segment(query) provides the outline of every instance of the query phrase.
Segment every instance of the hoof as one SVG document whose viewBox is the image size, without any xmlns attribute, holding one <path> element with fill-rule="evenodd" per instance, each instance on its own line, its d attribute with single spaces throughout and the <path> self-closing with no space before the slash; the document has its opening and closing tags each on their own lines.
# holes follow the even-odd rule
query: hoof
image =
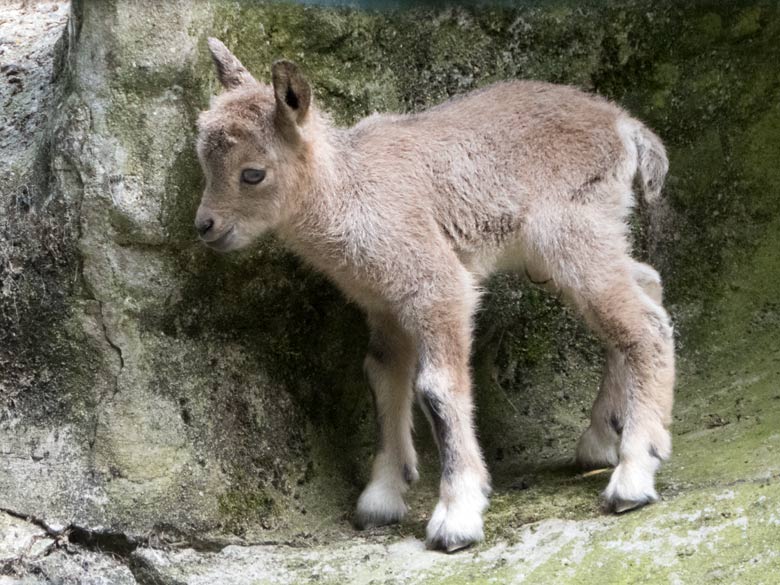
<svg viewBox="0 0 780 585">
<path fill-rule="evenodd" d="M 629 465 L 622 463 L 614 470 L 607 487 L 602 495 L 603 501 L 603 507 L 605 511 L 619 514 L 633 510 L 657 501 L 658 497 L 654 487 L 655 466 Z"/>
<path fill-rule="evenodd" d="M 470 539 L 456 540 L 449 540 L 445 537 L 437 537 L 433 539 L 435 540 L 427 541 L 426 545 L 429 550 L 444 552 L 448 554 L 454 553 L 466 549 L 483 539 L 481 538 L 474 540 Z"/>
<path fill-rule="evenodd" d="M 426 530 L 426 545 L 428 549 L 452 553 L 466 548 L 484 539 L 482 511 L 486 505 L 487 500 L 485 498 L 485 506 L 466 507 L 456 502 L 448 507 L 442 502 L 438 503 Z"/>
<path fill-rule="evenodd" d="M 659 500 L 658 499 L 657 495 L 653 494 L 637 500 L 629 500 L 618 497 L 608 498 L 604 495 L 602 506 L 603 510 L 608 513 L 620 514 L 638 509 L 646 505 L 654 503 Z"/>
<path fill-rule="evenodd" d="M 407 507 L 400 492 L 384 486 L 369 484 L 359 498 L 353 522 L 354 527 L 361 530 L 398 523 L 403 519 L 407 511 Z"/>
</svg>

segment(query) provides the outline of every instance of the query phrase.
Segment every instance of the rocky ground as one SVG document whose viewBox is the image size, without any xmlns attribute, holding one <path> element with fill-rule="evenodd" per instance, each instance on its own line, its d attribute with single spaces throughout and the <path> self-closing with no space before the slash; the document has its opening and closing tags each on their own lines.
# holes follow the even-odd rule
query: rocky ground
<svg viewBox="0 0 780 585">
<path fill-rule="evenodd" d="M 167 584 L 195 584 L 229 583 L 234 585 L 320 583 L 390 584 L 445 583 L 664 583 L 692 585 L 710 583 L 773 584 L 780 568 L 780 466 L 778 462 L 780 416 L 763 408 L 742 410 L 745 420 L 723 407 L 738 393 L 759 405 L 765 400 L 778 400 L 776 381 L 779 361 L 777 355 L 752 365 L 750 377 L 724 386 L 724 402 L 705 430 L 677 435 L 678 456 L 661 475 L 662 502 L 624 516 L 603 516 L 590 503 L 603 483 L 599 476 L 584 477 L 565 467 L 530 477 L 547 485 L 539 490 L 499 487 L 487 516 L 488 542 L 452 556 L 426 551 L 422 542 L 424 515 L 433 502 L 432 485 L 414 503 L 414 517 L 400 528 L 345 534 L 328 541 L 309 536 L 290 543 L 268 543 L 251 546 L 221 545 L 215 542 L 181 543 L 128 542 L 123 536 L 94 533 L 75 527 L 49 526 L 43 520 L 6 513 L 0 516 L 0 583 Z M 702 452 L 696 443 L 704 443 L 712 453 Z M 692 394 L 696 389 L 685 383 L 682 390 Z M 721 385 L 726 379 L 715 377 L 710 382 Z M 526 520 L 524 514 L 536 514 L 536 519 Z"/>
<path fill-rule="evenodd" d="M 579 7 L 452 9 L 380 13 L 247 2 L 107 2 L 0 2 L 0 320 L 0 583 L 58 584 L 549 583 L 774 584 L 780 571 L 780 209 L 779 9 L 759 2 L 695 7 L 637 0 L 598 11 Z M 311 74 L 319 100 L 344 124 L 375 110 L 414 110 L 494 78 L 522 76 L 574 83 L 618 99 L 666 138 L 672 162 L 664 209 L 641 212 L 635 226 L 638 254 L 662 269 L 677 330 L 679 369 L 674 427 L 675 455 L 658 476 L 662 502 L 622 516 L 604 516 L 597 500 L 608 474 L 584 474 L 570 465 L 570 455 L 598 383 L 600 351 L 572 314 L 541 292 L 506 276 L 489 283 L 474 358 L 480 434 L 494 478 L 495 493 L 486 516 L 486 542 L 450 557 L 423 549 L 424 524 L 435 502 L 437 463 L 423 419 L 418 422 L 423 478 L 410 497 L 410 516 L 399 526 L 359 533 L 350 526 L 351 508 L 366 476 L 373 441 L 370 400 L 359 370 L 366 335 L 360 315 L 324 282 L 268 242 L 234 259 L 211 256 L 193 241 L 190 222 L 202 182 L 192 150 L 194 118 L 216 88 L 203 40 L 211 34 L 222 37 L 261 79 L 274 56 L 295 57 Z"/>
</svg>

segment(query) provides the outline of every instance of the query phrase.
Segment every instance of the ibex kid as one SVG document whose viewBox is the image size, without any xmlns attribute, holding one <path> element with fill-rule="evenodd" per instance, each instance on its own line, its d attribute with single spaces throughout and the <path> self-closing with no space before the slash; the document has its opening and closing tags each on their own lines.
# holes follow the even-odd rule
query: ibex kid
<svg viewBox="0 0 780 585">
<path fill-rule="evenodd" d="M 312 90 L 297 66 L 287 60 L 273 63 L 271 86 L 258 82 L 220 41 L 210 38 L 209 45 L 224 92 L 199 119 L 198 155 L 207 181 L 195 223 L 203 242 L 218 251 L 238 250 L 272 229 L 288 247 L 322 272 L 365 311 L 372 335 L 364 367 L 375 395 L 380 441 L 370 481 L 357 503 L 356 521 L 364 527 L 401 521 L 406 511 L 403 494 L 419 475 L 412 437 L 412 404 L 415 397 L 430 422 L 441 456 L 440 498 L 426 529 L 428 547 L 452 551 L 481 540 L 491 482 L 475 435 L 469 365 L 473 317 L 479 302 L 479 284 L 494 270 L 519 270 L 547 282 L 580 312 L 608 347 L 606 368 L 589 425 L 577 445 L 577 459 L 585 466 L 616 466 L 603 496 L 608 508 L 618 513 L 657 500 L 653 479 L 660 462 L 671 454 L 670 425 L 674 377 L 673 337 L 669 319 L 661 303 L 661 282 L 655 270 L 630 258 L 626 219 L 633 205 L 632 184 L 636 174 L 647 201 L 658 197 L 668 166 L 663 144 L 651 131 L 614 104 L 569 87 L 529 81 L 509 81 L 490 86 L 413 115 L 372 115 L 349 129 L 335 128 L 313 102 Z"/>
</svg>

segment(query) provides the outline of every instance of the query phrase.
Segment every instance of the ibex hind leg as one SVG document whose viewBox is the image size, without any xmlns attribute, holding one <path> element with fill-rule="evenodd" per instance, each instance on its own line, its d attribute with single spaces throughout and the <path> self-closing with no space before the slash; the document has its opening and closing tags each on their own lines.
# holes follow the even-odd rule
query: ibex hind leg
<svg viewBox="0 0 780 585">
<path fill-rule="evenodd" d="M 630 371 L 625 362 L 623 353 L 609 346 L 606 353 L 606 363 L 598 395 L 592 407 L 590 425 L 581 436 L 577 446 L 575 458 L 579 465 L 587 469 L 618 466 L 619 460 L 619 446 L 627 411 L 626 389 L 630 383 Z M 662 301 L 662 286 L 660 276 L 651 266 L 635 261 L 632 266 L 632 277 L 650 299 L 660 306 Z"/>
<path fill-rule="evenodd" d="M 670 424 L 674 379 L 674 356 L 672 330 L 667 313 L 658 302 L 661 290 L 644 292 L 655 272 L 645 265 L 639 265 L 629 256 L 622 220 L 579 210 L 559 219 L 560 233 L 551 234 L 549 229 L 535 238 L 539 255 L 547 260 L 550 272 L 557 286 L 585 317 L 586 321 L 608 346 L 607 370 L 595 410 L 595 426 L 587 432 L 579 450 L 582 460 L 590 465 L 606 463 L 617 466 L 603 495 L 607 510 L 621 512 L 657 500 L 654 479 L 659 464 L 671 454 Z"/>
</svg>

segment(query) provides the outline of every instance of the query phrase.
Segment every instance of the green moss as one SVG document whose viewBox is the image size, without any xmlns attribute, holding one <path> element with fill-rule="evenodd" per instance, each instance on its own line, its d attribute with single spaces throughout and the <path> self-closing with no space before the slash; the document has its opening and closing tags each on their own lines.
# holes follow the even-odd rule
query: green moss
<svg viewBox="0 0 780 585">
<path fill-rule="evenodd" d="M 665 88 L 673 87 L 680 80 L 680 70 L 678 66 L 672 63 L 658 63 L 654 69 L 653 79 L 660 85 Z"/>
<path fill-rule="evenodd" d="M 586 547 L 566 546 L 530 574 L 527 583 L 538 583 L 667 583 L 674 578 L 693 585 L 738 579 L 740 583 L 764 583 L 779 565 L 772 551 L 776 527 L 768 514 L 777 505 L 779 494 L 775 486 L 756 484 L 743 487 L 739 491 L 697 492 L 689 495 L 679 508 L 691 510 L 666 514 L 651 510 L 622 518 L 620 523 L 594 535 Z"/>
<path fill-rule="evenodd" d="M 712 42 L 718 39 L 722 32 L 723 28 L 722 18 L 720 14 L 714 13 L 707 13 L 694 21 L 693 29 L 696 35 L 693 41 L 700 45 L 708 42 Z"/>
<path fill-rule="evenodd" d="M 176 156 L 166 178 L 161 221 L 165 230 L 165 235 L 171 244 L 178 246 L 191 242 L 193 231 L 193 222 L 204 186 L 204 179 L 196 156 L 194 138 L 193 134 L 188 134 L 188 139 L 185 145 Z"/>
<path fill-rule="evenodd" d="M 738 160 L 742 165 L 742 171 L 747 180 L 751 181 L 750 186 L 755 193 L 758 205 L 754 208 L 751 204 L 751 209 L 757 216 L 765 216 L 776 211 L 776 187 L 780 182 L 780 106 L 774 102 L 772 109 L 767 111 L 747 127 L 745 131 L 740 137 L 740 143 L 736 148 Z"/>
<path fill-rule="evenodd" d="M 67 297 L 59 299 L 46 298 L 46 305 L 36 305 L 39 299 L 31 298 L 32 306 L 23 312 L 23 319 L 9 331 L 36 330 L 37 334 L 34 339 L 24 336 L 11 335 L 0 337 L 0 362 L 3 366 L 4 381 L 7 385 L 0 404 L 5 408 L 13 408 L 19 415 L 19 420 L 28 426 L 57 420 L 72 426 L 81 439 L 89 438 L 93 424 L 95 407 L 101 398 L 101 394 L 111 383 L 111 376 L 103 370 L 107 364 L 102 361 L 99 341 L 85 334 L 82 329 L 83 321 L 92 321 L 95 307 L 90 304 L 80 305 Z M 93 313 L 89 317 L 82 313 Z"/>
<path fill-rule="evenodd" d="M 236 485 L 219 497 L 219 511 L 223 518 L 223 529 L 240 536 L 245 534 L 248 526 L 255 526 L 259 524 L 265 528 L 271 528 L 275 523 L 275 517 L 279 512 L 279 508 L 272 495 L 268 494 L 261 489 L 253 488 L 249 485 Z"/>
<path fill-rule="evenodd" d="M 744 9 L 739 15 L 737 20 L 733 25 L 730 32 L 735 38 L 743 38 L 754 34 L 760 30 L 763 7 L 759 5 L 755 5 Z"/>
</svg>

